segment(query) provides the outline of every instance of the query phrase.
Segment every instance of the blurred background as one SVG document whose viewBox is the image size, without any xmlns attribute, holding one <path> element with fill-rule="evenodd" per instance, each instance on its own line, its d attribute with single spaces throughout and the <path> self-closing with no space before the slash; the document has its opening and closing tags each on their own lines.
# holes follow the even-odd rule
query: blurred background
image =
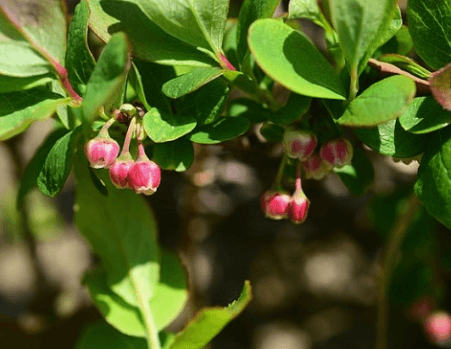
<svg viewBox="0 0 451 349">
<path fill-rule="evenodd" d="M 211 349 L 255 349 L 374 348 L 375 338 L 377 294 L 377 279 L 384 245 L 398 214 L 410 197 L 418 165 L 416 160 L 406 163 L 382 156 L 364 148 L 375 168 L 375 180 L 368 193 L 360 197 L 352 196 L 336 174 L 332 174 L 322 181 L 306 180 L 303 187 L 311 202 L 309 217 L 303 225 L 296 226 L 287 221 L 272 221 L 265 218 L 260 209 L 259 195 L 271 185 L 282 155 L 281 145 L 263 142 L 255 128 L 242 138 L 217 146 L 197 147 L 195 163 L 187 173 L 163 172 L 162 182 L 156 194 L 148 198 L 158 220 L 160 242 L 162 246 L 179 252 L 190 274 L 190 300 L 182 313 L 167 329 L 176 332 L 204 305 L 226 305 L 237 298 L 245 280 L 249 279 L 253 287 L 254 299 L 243 313 L 209 344 Z M 46 198 L 36 190 L 27 199 L 27 221 L 15 209 L 15 198 L 23 169 L 52 127 L 50 120 L 33 124 L 25 135 L 0 143 L 0 337 L 0 349 L 33 348 L 73 348 L 85 325 L 102 318 L 80 282 L 83 275 L 95 263 L 89 247 L 73 226 L 74 186 L 71 177 L 62 193 L 55 199 Z M 432 348 L 423 333 L 416 309 L 424 305 L 447 310 L 451 305 L 448 289 L 451 266 L 451 237 L 448 231 L 420 208 L 409 223 L 408 232 L 394 270 L 388 296 L 390 303 L 389 326 L 389 343 L 392 348 Z M 323 48 L 322 30 L 308 22 L 301 22 L 303 30 Z M 231 0 L 230 17 L 237 17 L 241 1 Z M 287 10 L 286 0 L 278 8 L 279 15 Z M 69 10 L 72 14 L 77 1 L 69 1 Z"/>
</svg>

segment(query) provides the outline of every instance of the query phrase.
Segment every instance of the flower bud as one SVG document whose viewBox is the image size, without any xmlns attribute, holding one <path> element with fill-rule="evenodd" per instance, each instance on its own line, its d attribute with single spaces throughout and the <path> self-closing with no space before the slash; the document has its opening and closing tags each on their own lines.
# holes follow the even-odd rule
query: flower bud
<svg viewBox="0 0 451 349">
<path fill-rule="evenodd" d="M 332 167 L 336 167 L 340 168 L 351 163 L 353 155 L 353 148 L 351 143 L 347 139 L 343 138 L 339 138 L 330 141 L 322 145 L 320 151 L 320 156 L 326 163 Z"/>
<path fill-rule="evenodd" d="M 264 213 L 266 217 L 277 220 L 289 217 L 288 216 L 288 209 L 291 198 L 285 191 L 273 190 L 269 190 L 262 194 L 261 199 L 261 206 Z"/>
<path fill-rule="evenodd" d="M 284 132 L 283 141 L 285 152 L 289 157 L 293 158 L 297 158 L 304 161 L 312 155 L 317 145 L 317 137 L 312 132 L 304 130 L 288 129 Z"/>
<path fill-rule="evenodd" d="M 302 223 L 306 220 L 310 203 L 308 199 L 302 189 L 297 189 L 291 198 L 289 205 L 288 213 L 290 218 L 293 223 L 298 224 Z"/>
<path fill-rule="evenodd" d="M 101 137 L 96 137 L 86 143 L 84 149 L 86 157 L 89 161 L 91 167 L 95 169 L 105 168 L 109 168 L 115 161 L 118 155 L 120 149 L 119 145 L 116 141 L 111 138 Z"/>
<path fill-rule="evenodd" d="M 156 192 L 161 180 L 161 172 L 159 166 L 155 162 L 148 160 L 143 160 L 137 161 L 131 166 L 129 173 L 129 183 L 131 188 L 138 194 L 142 193 L 146 195 L 151 195 Z"/>
<path fill-rule="evenodd" d="M 424 327 L 427 335 L 432 342 L 438 344 L 444 344 L 450 341 L 451 337 L 451 316 L 447 313 L 443 311 L 439 311 L 433 313 L 429 315 L 424 323 Z"/>
<path fill-rule="evenodd" d="M 121 160 L 123 159 L 117 159 L 113 165 L 109 169 L 109 173 L 110 179 L 114 186 L 119 189 L 130 188 L 129 181 L 129 172 L 131 167 L 134 163 L 132 159 L 127 160 L 127 159 Z"/>
<path fill-rule="evenodd" d="M 312 178 L 316 180 L 320 180 L 326 176 L 331 171 L 331 167 L 325 162 L 324 162 L 320 156 L 316 154 L 312 154 L 307 160 L 302 163 L 304 168 L 305 176 L 308 179 Z"/>
</svg>

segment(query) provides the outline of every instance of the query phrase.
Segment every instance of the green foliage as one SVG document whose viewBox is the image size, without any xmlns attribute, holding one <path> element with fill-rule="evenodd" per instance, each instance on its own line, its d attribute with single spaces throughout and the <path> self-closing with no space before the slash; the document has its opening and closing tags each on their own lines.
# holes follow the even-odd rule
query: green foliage
<svg viewBox="0 0 451 349">
<path fill-rule="evenodd" d="M 401 75 L 397 75 L 383 80 L 372 85 L 354 100 L 350 104 L 341 118 L 338 119 L 338 123 L 348 126 L 360 127 L 363 126 L 375 126 L 396 118 L 404 112 L 414 97 L 416 90 L 415 83 L 409 78 Z"/>
<path fill-rule="evenodd" d="M 154 160 L 158 163 L 161 168 L 167 170 L 174 170 L 178 172 L 183 172 L 190 168 L 190 167 L 194 161 L 194 147 L 190 141 L 183 137 L 176 140 L 164 143 L 158 143 L 154 145 L 153 152 L 153 156 Z"/>
<path fill-rule="evenodd" d="M 233 139 L 243 134 L 248 130 L 250 126 L 250 122 L 246 118 L 240 117 L 223 117 L 225 118 L 220 118 L 216 121 L 210 124 L 198 127 L 190 134 L 188 136 L 189 140 L 195 143 L 206 144 L 215 144 L 223 142 L 229 140 Z"/>
<path fill-rule="evenodd" d="M 246 306 L 252 299 L 251 288 L 249 283 L 247 280 L 238 299 L 225 308 L 206 308 L 202 310 L 196 316 L 184 329 L 184 330 L 177 334 L 173 343 L 170 348 L 173 349 L 201 349 L 205 347 L 211 339 L 215 336 L 232 320 L 241 313 Z"/>
<path fill-rule="evenodd" d="M 199 68 L 200 69 L 195 69 L 181 76 L 175 78 L 165 83 L 162 88 L 163 93 L 167 96 L 173 98 L 178 98 L 189 93 L 194 91 L 198 89 L 204 85 L 222 75 L 222 70 L 217 68 L 207 68 L 203 69 Z"/>
<path fill-rule="evenodd" d="M 271 19 L 257 20 L 250 28 L 249 37 L 249 46 L 251 51 L 261 68 L 271 77 L 292 91 L 302 95 L 319 98 L 344 99 L 345 93 L 342 84 L 330 65 L 312 43 L 301 33 L 279 21 Z"/>
<path fill-rule="evenodd" d="M 429 213 L 435 218 L 451 230 L 451 200 L 450 193 L 451 179 L 449 175 L 451 167 L 451 130 L 447 127 L 446 129 L 437 131 L 432 139 L 428 148 L 423 156 L 419 170 L 417 180 L 415 184 L 415 192 L 426 208 Z"/>
<path fill-rule="evenodd" d="M 435 69 L 439 69 L 447 64 L 451 61 L 451 42 L 449 37 L 449 33 L 451 28 L 451 9 L 449 0 L 440 1 L 430 0 L 409 0 L 407 8 L 407 16 L 409 27 L 409 31 L 411 36 L 417 53 L 429 66 Z"/>
<path fill-rule="evenodd" d="M 45 85 L 50 82 L 54 81 L 55 78 L 53 74 L 47 72 L 47 74 L 31 76 L 29 77 L 25 77 L 21 78 L 3 75 L 0 75 L 0 93 L 4 93 L 24 90 L 28 90 L 36 87 Z"/>
</svg>

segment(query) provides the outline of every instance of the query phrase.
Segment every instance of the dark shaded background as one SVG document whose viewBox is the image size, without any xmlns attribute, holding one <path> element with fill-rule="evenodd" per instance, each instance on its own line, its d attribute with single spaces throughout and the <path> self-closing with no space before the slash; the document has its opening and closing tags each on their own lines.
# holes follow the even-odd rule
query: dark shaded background
<svg viewBox="0 0 451 349">
<path fill-rule="evenodd" d="M 221 145 L 196 148 L 196 162 L 188 173 L 163 172 L 162 183 L 157 193 L 148 199 L 158 218 L 161 245 L 180 252 L 190 271 L 191 297 L 186 309 L 168 329 L 178 331 L 197 310 L 206 305 L 225 305 L 237 298 L 245 279 L 251 279 L 255 298 L 245 312 L 229 325 L 211 344 L 212 349 L 250 349 L 373 348 L 375 339 L 376 278 L 385 237 L 411 189 L 418 165 L 415 160 L 408 165 L 367 151 L 375 166 L 376 180 L 368 194 L 362 197 L 352 197 L 337 176 L 333 175 L 322 181 L 305 181 L 304 189 L 312 204 L 307 222 L 299 227 L 285 221 L 272 221 L 264 218 L 259 206 L 259 196 L 270 184 L 276 173 L 282 152 L 281 146 L 262 142 L 255 129 L 244 137 Z M 23 239 L 24 226 L 13 207 L 18 175 L 52 125 L 50 121 L 34 124 L 26 134 L 7 143 L 0 143 L 0 170 L 3 179 L 0 188 L 0 343 L 2 349 L 25 348 L 72 348 L 85 325 L 101 318 L 80 282 L 82 275 L 94 263 L 89 248 L 76 231 L 72 223 L 73 183 L 71 179 L 62 193 L 53 201 L 35 192 L 29 198 L 30 227 L 36 242 Z M 390 295 L 391 303 L 389 323 L 390 348 L 425 348 L 429 346 L 418 323 L 408 314 L 412 302 L 426 295 L 435 297 L 438 307 L 446 309 L 450 300 L 447 294 L 449 267 L 448 262 L 449 232 L 435 222 L 423 212 L 419 212 L 411 230 L 400 266 L 397 270 Z M 321 29 L 307 22 L 301 22 L 304 29 L 322 48 Z M 237 16 L 239 1 L 232 1 L 231 16 Z M 69 7 L 72 12 L 77 1 L 70 1 Z M 278 11 L 287 11 L 285 2 Z"/>
</svg>

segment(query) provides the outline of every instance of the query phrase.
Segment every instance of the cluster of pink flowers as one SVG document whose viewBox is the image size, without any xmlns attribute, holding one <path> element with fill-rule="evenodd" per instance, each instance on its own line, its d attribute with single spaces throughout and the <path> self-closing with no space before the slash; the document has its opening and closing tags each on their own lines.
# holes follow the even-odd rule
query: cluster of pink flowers
<svg viewBox="0 0 451 349">
<path fill-rule="evenodd" d="M 304 222 L 307 217 L 310 202 L 302 189 L 301 180 L 301 172 L 304 172 L 306 178 L 319 180 L 325 177 L 335 167 L 342 167 L 351 163 L 353 155 L 353 148 L 351 144 L 347 139 L 343 138 L 334 139 L 322 144 L 318 153 L 315 152 L 318 146 L 318 140 L 315 134 L 310 131 L 291 128 L 287 128 L 283 137 L 283 143 L 286 156 L 299 161 L 298 172 L 296 180 L 296 187 L 294 193 L 290 196 L 288 192 L 282 189 L 280 183 L 281 178 L 277 178 L 272 188 L 261 195 L 261 205 L 266 217 L 273 219 L 282 219 L 289 218 L 294 223 L 299 224 Z"/>
<path fill-rule="evenodd" d="M 116 188 L 123 189 L 127 188 L 133 190 L 138 194 L 152 195 L 157 189 L 161 180 L 161 172 L 159 166 L 154 162 L 148 159 L 145 153 L 144 147 L 139 137 L 140 127 L 136 125 L 136 119 L 132 118 L 122 149 L 120 156 L 118 156 L 120 148 L 118 143 L 109 136 L 108 129 L 115 120 L 113 119 L 109 120 L 104 126 L 97 137 L 87 142 L 85 146 L 85 154 L 92 168 L 98 169 L 102 168 L 109 169 L 110 180 Z M 138 157 L 134 160 L 129 150 L 130 143 L 134 133 L 138 134 Z"/>
</svg>

